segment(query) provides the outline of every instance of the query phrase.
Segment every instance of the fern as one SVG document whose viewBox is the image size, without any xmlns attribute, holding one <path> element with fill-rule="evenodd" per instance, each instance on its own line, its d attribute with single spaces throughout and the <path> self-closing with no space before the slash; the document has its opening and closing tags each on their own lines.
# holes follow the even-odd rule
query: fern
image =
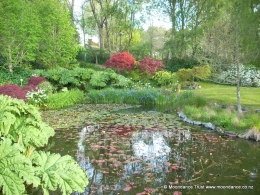
<svg viewBox="0 0 260 195">
<path fill-rule="evenodd" d="M 37 165 L 37 171 L 38 175 L 41 179 L 42 187 L 44 191 L 48 194 L 48 189 L 55 191 L 59 186 L 64 195 L 69 194 L 77 190 L 79 192 L 84 192 L 85 188 L 82 186 L 87 186 L 88 182 L 86 174 L 71 157 L 67 155 L 62 157 L 58 154 L 50 154 L 49 152 L 45 153 L 40 151 L 41 152 L 34 152 L 31 157 L 33 163 Z"/>
</svg>

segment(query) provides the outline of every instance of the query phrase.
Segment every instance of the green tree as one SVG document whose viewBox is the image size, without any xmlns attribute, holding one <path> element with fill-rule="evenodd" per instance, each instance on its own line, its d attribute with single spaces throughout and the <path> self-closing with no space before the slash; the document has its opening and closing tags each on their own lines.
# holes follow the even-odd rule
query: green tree
<svg viewBox="0 0 260 195">
<path fill-rule="evenodd" d="M 5 64 L 8 68 L 10 72 L 13 72 L 13 68 L 17 66 L 23 67 L 24 65 L 29 63 L 35 60 L 36 56 L 36 50 L 38 47 L 40 30 L 39 25 L 39 21 L 34 8 L 31 4 L 25 0 L 6 0 L 0 2 L 0 51 L 2 56 L 6 59 Z"/>
<path fill-rule="evenodd" d="M 37 52 L 37 63 L 43 64 L 46 67 L 51 68 L 55 68 L 59 66 L 63 67 L 67 67 L 72 60 L 74 60 L 78 50 L 78 45 L 77 41 L 75 37 L 76 32 L 75 28 L 71 25 L 70 14 L 65 5 L 58 0 L 47 0 L 43 1 L 39 0 L 35 0 L 33 3 L 38 15 L 40 19 L 41 31 L 40 37 L 39 48 Z"/>
</svg>

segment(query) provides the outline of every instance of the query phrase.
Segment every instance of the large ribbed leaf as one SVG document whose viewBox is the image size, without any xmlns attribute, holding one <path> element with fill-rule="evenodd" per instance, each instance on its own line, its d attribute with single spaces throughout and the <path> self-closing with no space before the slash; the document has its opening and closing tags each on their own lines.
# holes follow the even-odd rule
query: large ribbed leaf
<svg viewBox="0 0 260 195">
<path fill-rule="evenodd" d="M 6 138 L 1 138 L 0 145 L 0 189 L 2 186 L 3 193 L 7 195 L 10 195 L 23 194 L 25 190 L 24 181 L 28 184 L 33 184 L 34 186 L 38 186 L 40 181 L 39 178 L 35 177 L 34 174 L 34 168 L 33 168 L 30 160 L 20 153 L 20 147 L 17 143 L 12 145 L 12 141 L 10 139 Z"/>
<path fill-rule="evenodd" d="M 37 147 L 41 147 L 48 143 L 49 137 L 54 135 L 54 130 L 49 126 L 42 121 L 39 111 L 34 106 L 26 104 L 21 100 L 17 100 L 4 96 L 0 95 L 0 136 L 4 136 L 10 138 L 14 142 L 19 142 L 23 146 L 27 147 L 30 146 Z"/>
<path fill-rule="evenodd" d="M 38 168 L 37 171 L 42 181 L 41 181 L 44 191 L 48 191 L 46 190 L 49 189 L 54 191 L 59 187 L 64 195 L 69 194 L 75 191 L 84 192 L 85 189 L 88 183 L 87 174 L 83 171 L 72 157 L 67 155 L 65 156 L 61 156 L 58 154 L 52 154 L 43 152 L 39 152 L 34 152 L 31 156 L 33 163 L 37 164 Z"/>
</svg>

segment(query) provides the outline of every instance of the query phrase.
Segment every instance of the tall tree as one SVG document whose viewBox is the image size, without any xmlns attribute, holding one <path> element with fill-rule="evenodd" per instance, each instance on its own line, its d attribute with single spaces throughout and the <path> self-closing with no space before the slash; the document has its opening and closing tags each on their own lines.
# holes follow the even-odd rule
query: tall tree
<svg viewBox="0 0 260 195">
<path fill-rule="evenodd" d="M 38 48 L 38 44 L 40 31 L 39 26 L 39 22 L 38 18 L 35 13 L 35 9 L 31 5 L 30 3 L 25 0 L 16 0 L 18 1 L 10 0 L 5 0 L 0 3 L 0 50 L 2 55 L 6 60 L 6 65 L 11 73 L 16 65 L 22 67 L 24 64 L 29 63 L 35 60 L 36 54 L 36 49 Z"/>
<path fill-rule="evenodd" d="M 40 35 L 40 39 L 39 48 L 37 52 L 37 62 L 44 65 L 46 67 L 51 68 L 55 68 L 59 66 L 67 66 L 75 57 L 77 55 L 78 47 L 77 41 L 75 37 L 76 31 L 74 27 L 72 26 L 70 18 L 70 14 L 65 5 L 58 0 L 47 0 L 43 1 L 39 0 L 35 0 L 34 3 L 35 9 L 37 9 L 37 13 L 40 19 L 40 24 L 42 28 L 42 31 Z"/>
</svg>

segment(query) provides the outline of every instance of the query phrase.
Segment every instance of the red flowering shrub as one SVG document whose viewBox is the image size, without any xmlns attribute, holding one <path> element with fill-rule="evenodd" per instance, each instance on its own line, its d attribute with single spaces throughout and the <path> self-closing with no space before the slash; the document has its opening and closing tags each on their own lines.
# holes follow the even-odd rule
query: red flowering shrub
<svg viewBox="0 0 260 195">
<path fill-rule="evenodd" d="M 31 85 L 38 86 L 40 83 L 48 81 L 48 80 L 43 77 L 38 77 L 32 76 L 34 77 L 30 77 L 28 80 L 28 85 Z"/>
<path fill-rule="evenodd" d="M 163 63 L 159 61 L 153 60 L 149 57 L 145 57 L 145 58 L 139 61 L 139 65 L 138 66 L 141 72 L 147 72 L 149 74 L 155 74 L 158 68 L 159 68 L 163 67 Z"/>
<path fill-rule="evenodd" d="M 21 88 L 26 92 L 24 93 L 26 93 L 30 91 L 36 91 L 37 90 L 37 86 L 30 84 L 31 85 L 26 85 Z"/>
<path fill-rule="evenodd" d="M 23 89 L 18 86 L 14 84 L 6 84 L 2 86 L 0 86 L 0 94 L 6 95 L 12 97 L 12 98 L 23 99 L 25 102 L 26 100 L 26 93 Z"/>
<path fill-rule="evenodd" d="M 117 53 L 111 56 L 109 60 L 106 61 L 106 68 L 114 68 L 119 71 L 128 70 L 126 71 L 131 72 L 134 68 L 134 64 L 136 60 L 135 59 L 129 52 L 119 52 L 121 53 Z"/>
</svg>

